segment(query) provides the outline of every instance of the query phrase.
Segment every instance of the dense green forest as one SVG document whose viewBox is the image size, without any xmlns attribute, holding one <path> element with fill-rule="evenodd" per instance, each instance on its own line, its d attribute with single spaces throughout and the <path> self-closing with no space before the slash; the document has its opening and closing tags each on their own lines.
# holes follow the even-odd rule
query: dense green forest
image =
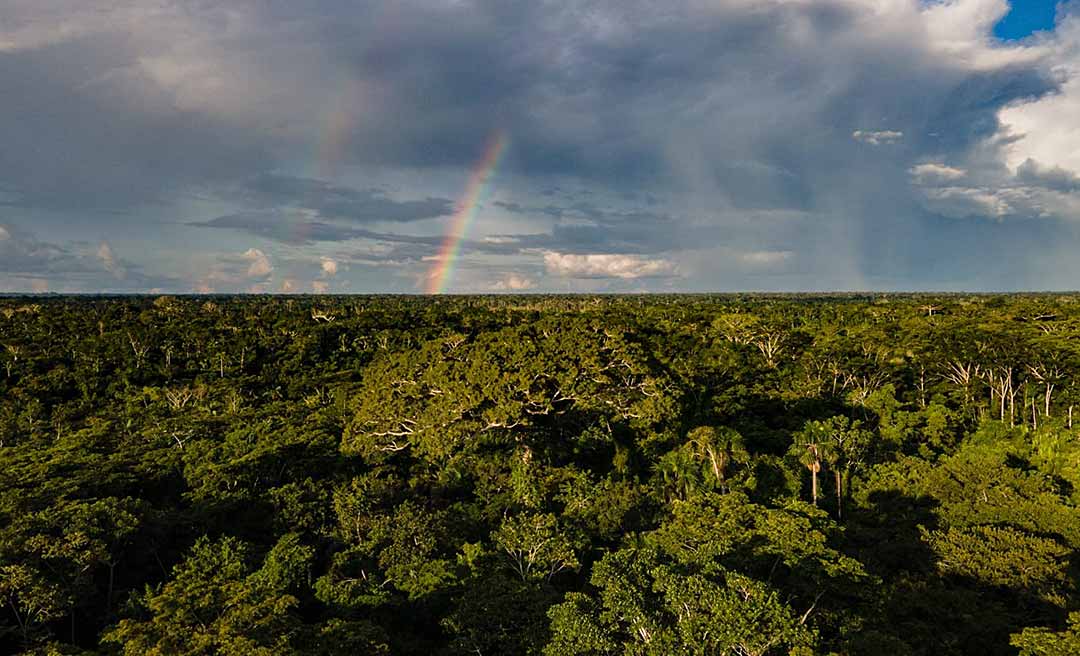
<svg viewBox="0 0 1080 656">
<path fill-rule="evenodd" d="M 876 296 L 859 297 L 675 296 L 0 298 L 0 654 L 633 654 L 997 654 L 1080 654 L 1080 296 Z"/>
</svg>

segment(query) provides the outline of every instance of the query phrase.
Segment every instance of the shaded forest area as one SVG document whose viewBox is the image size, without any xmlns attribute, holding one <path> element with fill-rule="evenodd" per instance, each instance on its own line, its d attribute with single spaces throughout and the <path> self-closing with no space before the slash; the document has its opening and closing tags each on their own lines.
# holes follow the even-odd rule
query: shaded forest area
<svg viewBox="0 0 1080 656">
<path fill-rule="evenodd" d="M 1080 654 L 1080 383 L 1080 296 L 957 296 L 842 297 L 680 296 L 616 297 L 256 297 L 0 298 L 0 654 L 634 654 L 999 654 Z"/>
</svg>

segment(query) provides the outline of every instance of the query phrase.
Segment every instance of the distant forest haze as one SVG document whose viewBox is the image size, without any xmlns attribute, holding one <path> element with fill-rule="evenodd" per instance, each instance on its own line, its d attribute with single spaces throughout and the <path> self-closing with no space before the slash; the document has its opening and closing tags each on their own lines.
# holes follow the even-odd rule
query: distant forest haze
<svg viewBox="0 0 1080 656">
<path fill-rule="evenodd" d="M 0 297 L 0 653 L 46 655 L 374 654 L 435 655 L 986 655 L 1064 656 L 1080 651 L 1080 295 L 777 295 L 621 296 Z"/>
</svg>

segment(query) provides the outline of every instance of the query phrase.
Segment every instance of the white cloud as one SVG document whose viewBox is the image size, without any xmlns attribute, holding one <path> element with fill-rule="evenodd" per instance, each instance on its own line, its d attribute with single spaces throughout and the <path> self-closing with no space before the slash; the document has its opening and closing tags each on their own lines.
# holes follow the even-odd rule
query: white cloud
<svg viewBox="0 0 1080 656">
<path fill-rule="evenodd" d="M 925 4 L 921 12 L 924 28 L 929 39 L 928 46 L 931 55 L 956 64 L 965 65 L 975 70 L 990 70 L 1004 66 L 1031 63 L 1045 55 L 1046 49 L 1038 45 L 1020 44 L 1007 46 L 996 41 L 992 35 L 993 26 L 1009 12 L 1010 4 L 1008 0 L 936 0 Z"/>
<path fill-rule="evenodd" d="M 635 255 L 613 254 L 565 254 L 549 251 L 544 253 L 544 262 L 547 272 L 552 275 L 574 278 L 612 278 L 629 279 L 673 276 L 677 272 L 675 264 L 665 259 L 648 259 Z"/>
<path fill-rule="evenodd" d="M 904 134 L 900 131 L 887 130 L 875 131 L 855 130 L 852 134 L 852 138 L 858 141 L 872 145 L 886 145 L 899 143 L 903 138 Z"/>
<path fill-rule="evenodd" d="M 1003 133 L 1013 137 L 1005 147 L 1006 161 L 1010 167 L 1016 169 L 1029 159 L 1047 168 L 1060 168 L 1080 175 L 1080 13 L 1075 13 L 1061 21 L 1052 38 L 1048 37 L 1044 47 L 1050 51 L 1048 57 L 1057 75 L 1065 80 L 1059 93 L 1045 96 L 1037 100 L 1012 104 L 1001 110 L 998 115 L 1003 127 Z"/>
<path fill-rule="evenodd" d="M 312 283 L 312 288 L 314 293 L 319 294 L 324 294 L 328 292 L 330 288 L 330 286 L 328 282 L 321 280 L 313 280 Z"/>
<path fill-rule="evenodd" d="M 273 271 L 273 267 L 270 259 L 265 253 L 255 248 L 251 248 L 242 255 L 242 258 L 250 262 L 246 274 L 249 278 L 255 279 L 268 277 Z"/>
<path fill-rule="evenodd" d="M 98 258 L 107 272 L 111 273 L 115 277 L 120 280 L 126 278 L 126 267 L 115 257 L 111 247 L 108 242 L 102 242 L 96 252 Z"/>
<path fill-rule="evenodd" d="M 338 271 L 338 263 L 334 260 L 330 258 L 322 258 L 321 265 L 322 275 L 326 277 L 332 277 L 336 275 Z"/>
<path fill-rule="evenodd" d="M 496 291 L 525 291 L 536 287 L 536 281 L 524 275 L 515 272 L 511 272 L 491 285 L 491 290 Z"/>
<path fill-rule="evenodd" d="M 193 287 L 197 290 L 225 291 L 260 290 L 252 293 L 262 293 L 267 290 L 274 268 L 270 257 L 261 250 L 253 247 L 241 253 L 227 253 L 217 254 L 209 264 L 197 264 L 196 268 L 199 272 Z"/>
<path fill-rule="evenodd" d="M 10 240 L 11 236 L 10 233 L 4 226 L 0 225 L 0 241 Z"/>
<path fill-rule="evenodd" d="M 929 162 L 914 166 L 908 170 L 917 184 L 930 184 L 949 183 L 963 178 L 968 175 L 966 170 L 945 165 L 940 163 Z"/>
</svg>

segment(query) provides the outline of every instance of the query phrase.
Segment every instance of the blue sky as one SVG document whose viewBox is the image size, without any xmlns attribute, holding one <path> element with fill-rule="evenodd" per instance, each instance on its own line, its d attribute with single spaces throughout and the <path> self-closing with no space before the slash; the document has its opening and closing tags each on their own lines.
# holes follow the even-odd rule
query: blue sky
<svg viewBox="0 0 1080 656">
<path fill-rule="evenodd" d="M 1012 0 L 1010 12 L 994 27 L 994 35 L 1002 39 L 1012 40 L 1025 38 L 1037 31 L 1053 30 L 1055 20 L 1056 10 L 1059 0 Z"/>
<path fill-rule="evenodd" d="M 595 292 L 775 290 L 1001 290 L 1080 289 L 1080 3 L 1028 1 L 1011 8 L 1005 0 L 620 0 L 517 2 L 502 0 L 315 0 L 299 3 L 234 0 L 5 0 L 0 15 L 0 291 L 118 292 L 423 292 L 433 273 L 449 268 L 449 292 Z M 452 264 L 439 255 L 488 143 L 501 134 L 507 146 L 485 182 Z"/>
</svg>

